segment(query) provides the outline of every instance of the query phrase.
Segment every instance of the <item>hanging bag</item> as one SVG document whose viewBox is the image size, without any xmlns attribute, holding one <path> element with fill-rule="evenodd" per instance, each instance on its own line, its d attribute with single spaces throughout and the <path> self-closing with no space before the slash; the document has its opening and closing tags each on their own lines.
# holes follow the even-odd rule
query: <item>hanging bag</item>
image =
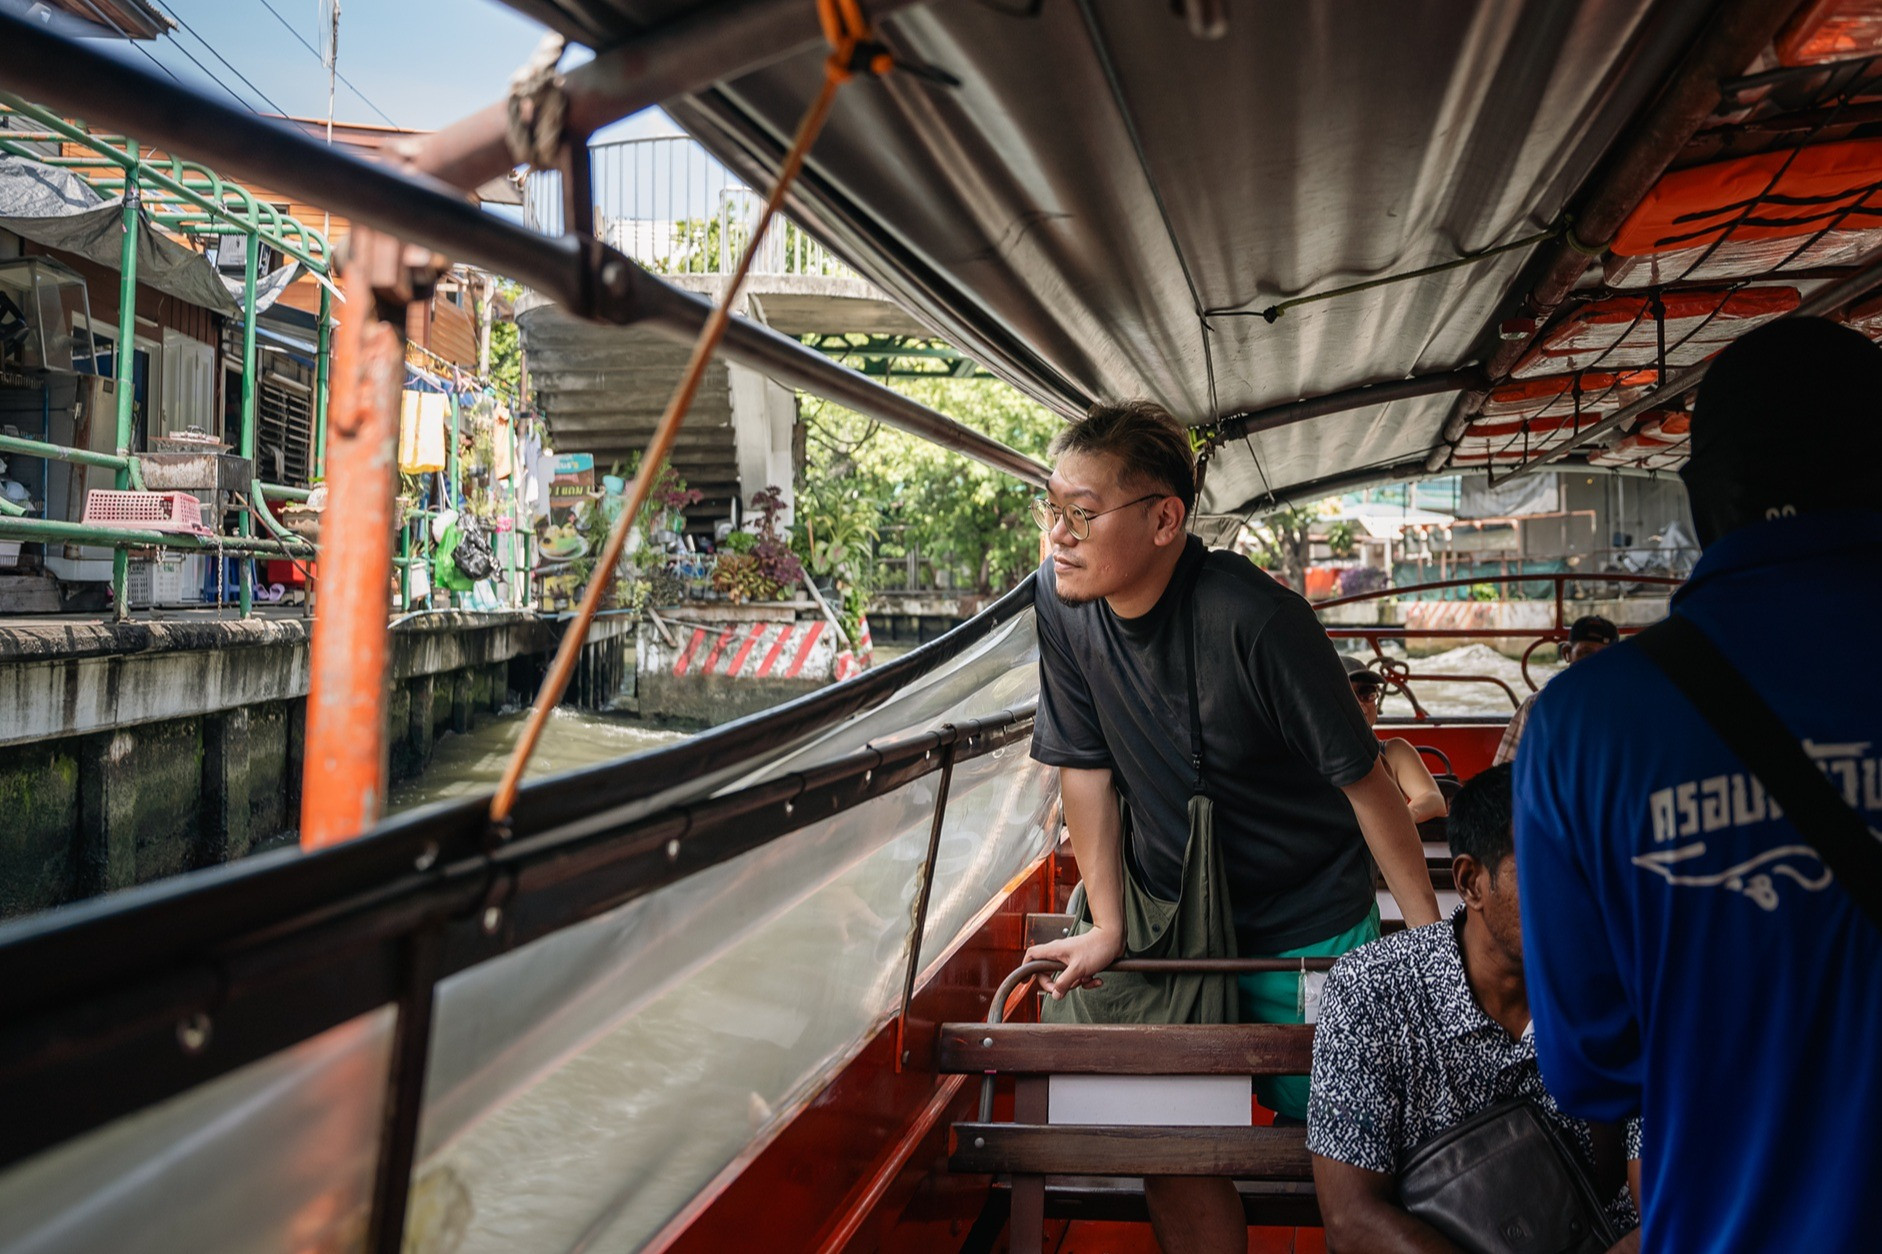
<svg viewBox="0 0 1882 1254">
<path fill-rule="evenodd" d="M 486 530 L 476 518 L 467 515 L 460 520 L 460 538 L 453 555 L 453 560 L 460 574 L 473 583 L 492 577 L 497 569 L 494 553 Z"/>
<path fill-rule="evenodd" d="M 1539 1254 L 1601 1254 L 1618 1240 L 1589 1179 L 1555 1128 L 1528 1099 L 1516 1098 L 1493 1105 L 1414 1148 L 1405 1159 L 1397 1183 L 1404 1208 L 1469 1254 L 1508 1254 L 1517 1250 Z"/>
</svg>

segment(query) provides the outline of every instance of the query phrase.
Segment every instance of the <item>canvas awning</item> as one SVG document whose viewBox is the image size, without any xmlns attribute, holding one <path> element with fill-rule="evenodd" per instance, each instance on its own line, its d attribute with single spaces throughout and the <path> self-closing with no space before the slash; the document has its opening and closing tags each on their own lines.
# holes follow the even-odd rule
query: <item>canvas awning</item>
<svg viewBox="0 0 1882 1254">
<path fill-rule="evenodd" d="M 122 198 L 103 198 L 73 172 L 8 154 L 0 157 L 0 228 L 39 244 L 75 254 L 115 271 L 122 267 Z M 200 254 L 176 242 L 140 215 L 137 257 L 137 280 L 166 294 L 227 316 L 241 316 L 241 304 L 211 264 Z"/>
</svg>

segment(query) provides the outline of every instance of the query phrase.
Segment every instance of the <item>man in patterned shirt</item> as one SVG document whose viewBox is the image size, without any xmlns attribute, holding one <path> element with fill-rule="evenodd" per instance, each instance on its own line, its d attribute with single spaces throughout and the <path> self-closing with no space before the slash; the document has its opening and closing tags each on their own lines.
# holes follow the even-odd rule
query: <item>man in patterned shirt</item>
<svg viewBox="0 0 1882 1254">
<path fill-rule="evenodd" d="M 1617 1232 L 1628 1232 L 1616 1250 L 1637 1249 L 1635 1205 L 1619 1181 L 1621 1140 L 1612 1129 L 1565 1117 L 1543 1086 L 1533 1042 L 1523 967 L 1512 829 L 1511 767 L 1492 767 L 1469 782 L 1454 799 L 1447 827 L 1460 905 L 1449 920 L 1406 931 L 1355 949 L 1332 969 L 1323 993 L 1314 1044 L 1307 1142 L 1330 1249 L 1377 1251 L 1453 1251 L 1454 1246 L 1398 1204 L 1397 1176 L 1409 1151 L 1483 1110 L 1512 1097 L 1528 1097 L 1576 1150 L 1591 1178 L 1616 1191 L 1608 1212 Z M 1625 1129 L 1628 1185 L 1637 1189 L 1638 1120 Z"/>
</svg>

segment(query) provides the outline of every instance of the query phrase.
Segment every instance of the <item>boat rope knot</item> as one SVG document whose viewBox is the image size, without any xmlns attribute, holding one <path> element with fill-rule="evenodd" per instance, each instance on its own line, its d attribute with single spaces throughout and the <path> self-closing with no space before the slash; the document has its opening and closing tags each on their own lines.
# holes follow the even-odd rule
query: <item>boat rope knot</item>
<svg viewBox="0 0 1882 1254">
<path fill-rule="evenodd" d="M 547 34 L 529 59 L 511 77 L 507 102 L 506 142 L 514 162 L 545 169 L 557 165 L 566 141 L 564 134 L 568 103 L 564 79 L 557 69 L 566 45 L 561 34 Z"/>
<path fill-rule="evenodd" d="M 824 36 L 832 51 L 826 63 L 826 74 L 833 82 L 844 83 L 859 72 L 881 77 L 895 67 L 895 60 L 887 47 L 876 40 L 857 0 L 818 0 L 818 13 Z"/>
</svg>

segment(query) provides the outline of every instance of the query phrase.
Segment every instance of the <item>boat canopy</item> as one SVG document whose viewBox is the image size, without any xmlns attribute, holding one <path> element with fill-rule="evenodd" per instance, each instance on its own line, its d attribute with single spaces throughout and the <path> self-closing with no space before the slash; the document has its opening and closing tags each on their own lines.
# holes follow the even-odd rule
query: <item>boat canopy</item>
<svg viewBox="0 0 1882 1254">
<path fill-rule="evenodd" d="M 1523 467 L 1551 441 L 1522 437 L 1494 449 L 1464 435 L 1488 385 L 1511 377 L 1509 341 L 1535 338 L 1557 310 L 1524 299 L 1567 252 L 1575 287 L 1600 289 L 1606 269 L 1639 270 L 1640 254 L 1690 247 L 1692 235 L 1651 229 L 1707 186 L 1734 191 L 1707 239 L 1765 241 L 1760 273 L 1796 260 L 1738 210 L 1773 192 L 1772 166 L 1788 154 L 1743 158 L 1745 168 L 1677 175 L 1668 195 L 1646 196 L 1696 131 L 1717 145 L 1720 126 L 1746 117 L 1745 100 L 1720 79 L 1853 52 L 1797 25 L 1837 6 L 1625 0 L 1564 4 L 1233 5 L 955 2 L 891 8 L 877 30 L 898 59 L 939 73 L 895 73 L 844 92 L 788 203 L 791 214 L 935 331 L 1069 419 L 1097 400 L 1148 396 L 1214 438 L 1202 512 L 1229 515 L 1354 484 L 1505 461 Z M 824 50 L 814 45 L 665 104 L 686 129 L 754 186 L 769 183 L 797 116 L 820 82 Z M 715 8 L 711 5 L 510 0 L 571 38 L 606 48 Z M 1863 235 L 1876 222 L 1848 213 L 1882 171 L 1862 143 L 1804 162 L 1795 181 L 1847 194 L 1801 230 Z M 1561 362 L 1532 350 L 1518 378 L 1555 371 L 1567 396 L 1576 370 L 1607 366 L 1608 380 L 1573 409 L 1558 446 L 1651 389 L 1614 389 L 1607 345 Z M 1660 359 L 1653 313 L 1591 310 L 1583 321 L 1624 319 L 1661 369 L 1701 361 L 1751 324 L 1669 327 L 1677 353 Z M 1799 284 L 1730 303 L 1799 307 Z M 1646 197 L 1646 217 L 1610 255 L 1620 217 Z M 1816 70 L 1814 86 L 1852 92 L 1850 77 Z M 1588 448 L 1575 464 L 1616 465 L 1604 448 Z M 1771 113 L 1769 88 L 1751 92 L 1750 112 Z M 1866 235 L 1851 251 L 1869 253 L 1882 235 Z"/>
</svg>

